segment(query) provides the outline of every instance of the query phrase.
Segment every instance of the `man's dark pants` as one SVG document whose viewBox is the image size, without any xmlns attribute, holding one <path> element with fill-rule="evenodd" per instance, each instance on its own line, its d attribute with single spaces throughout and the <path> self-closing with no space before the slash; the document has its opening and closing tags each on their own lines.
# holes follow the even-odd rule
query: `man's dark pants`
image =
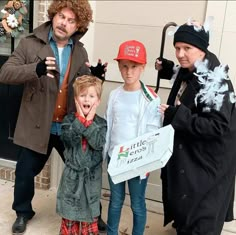
<svg viewBox="0 0 236 235">
<path fill-rule="evenodd" d="M 52 151 L 53 147 L 57 150 L 63 161 L 64 161 L 64 157 L 63 153 L 64 149 L 64 146 L 58 135 L 52 135 L 51 133 L 50 137 L 47 154 L 41 154 L 26 148 L 22 147 L 19 153 L 15 174 L 14 200 L 12 207 L 16 212 L 17 216 L 21 215 L 29 219 L 33 217 L 35 213 L 32 208 L 32 204 L 31 203 L 34 196 L 34 177 L 40 173 L 48 159 Z"/>
</svg>

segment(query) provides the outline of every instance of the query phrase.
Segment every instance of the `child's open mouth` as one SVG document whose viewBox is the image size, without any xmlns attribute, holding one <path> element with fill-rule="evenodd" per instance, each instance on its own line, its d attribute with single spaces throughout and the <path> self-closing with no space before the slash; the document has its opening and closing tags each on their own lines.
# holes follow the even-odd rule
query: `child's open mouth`
<svg viewBox="0 0 236 235">
<path fill-rule="evenodd" d="M 90 105 L 84 105 L 82 106 L 86 109 L 90 109 Z"/>
</svg>

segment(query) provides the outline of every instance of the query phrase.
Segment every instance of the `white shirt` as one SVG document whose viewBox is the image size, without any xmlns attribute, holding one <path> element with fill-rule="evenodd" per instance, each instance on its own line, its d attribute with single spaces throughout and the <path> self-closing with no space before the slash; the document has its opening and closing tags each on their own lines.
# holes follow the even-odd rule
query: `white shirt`
<svg viewBox="0 0 236 235">
<path fill-rule="evenodd" d="M 119 144 L 124 143 L 129 140 L 133 139 L 137 137 L 138 124 L 140 107 L 140 101 L 141 93 L 142 93 L 141 89 L 136 91 L 126 91 L 122 88 L 121 91 L 118 95 L 112 107 L 113 119 L 113 124 L 111 128 L 111 134 L 110 147 L 107 154 L 111 155 L 115 145 Z"/>
<path fill-rule="evenodd" d="M 64 47 L 58 47 L 59 63 L 59 66 L 61 72 L 62 66 L 62 54 Z"/>
</svg>

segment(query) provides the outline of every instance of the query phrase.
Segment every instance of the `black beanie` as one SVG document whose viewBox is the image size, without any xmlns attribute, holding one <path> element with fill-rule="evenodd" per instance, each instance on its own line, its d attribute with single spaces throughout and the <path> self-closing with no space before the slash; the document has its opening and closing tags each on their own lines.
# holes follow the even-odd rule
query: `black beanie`
<svg viewBox="0 0 236 235">
<path fill-rule="evenodd" d="M 209 33 L 205 31 L 203 27 L 200 29 L 195 29 L 193 25 L 189 25 L 185 24 L 183 25 L 181 25 L 177 30 L 174 35 L 174 39 L 173 44 L 175 45 L 176 42 L 183 42 L 194 46 L 205 52 L 207 52 L 207 48 L 209 44 Z"/>
</svg>

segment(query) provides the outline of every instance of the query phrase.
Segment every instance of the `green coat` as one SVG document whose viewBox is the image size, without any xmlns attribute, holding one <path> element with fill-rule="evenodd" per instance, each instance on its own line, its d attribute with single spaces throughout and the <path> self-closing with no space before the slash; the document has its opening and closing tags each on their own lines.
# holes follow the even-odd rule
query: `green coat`
<svg viewBox="0 0 236 235">
<path fill-rule="evenodd" d="M 56 210 L 59 215 L 64 218 L 75 221 L 92 222 L 94 218 L 100 215 L 100 202 L 102 178 L 102 153 L 105 142 L 106 131 L 107 129 L 106 121 L 102 118 L 96 115 L 92 124 L 86 128 L 72 113 L 65 117 L 62 124 L 62 133 L 61 138 L 65 146 L 65 150 L 64 154 L 66 159 L 65 166 L 61 179 L 57 195 L 57 203 Z M 85 151 L 83 151 L 81 142 L 83 136 L 87 141 L 87 146 Z"/>
</svg>

